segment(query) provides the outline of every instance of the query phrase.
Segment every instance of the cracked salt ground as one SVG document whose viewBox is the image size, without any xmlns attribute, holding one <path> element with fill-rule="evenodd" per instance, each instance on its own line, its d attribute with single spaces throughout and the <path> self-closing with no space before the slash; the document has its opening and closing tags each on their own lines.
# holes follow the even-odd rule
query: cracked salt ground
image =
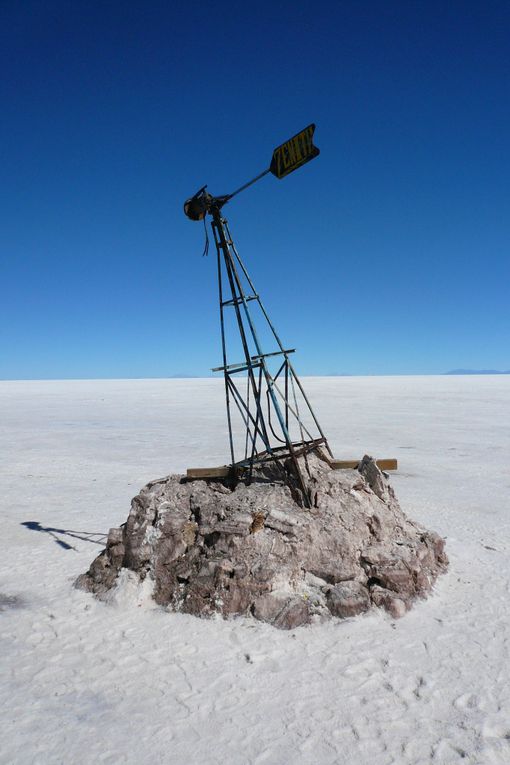
<svg viewBox="0 0 510 765">
<path fill-rule="evenodd" d="M 397 622 L 375 610 L 355 619 L 281 632 L 263 623 L 198 619 L 155 609 L 142 591 L 125 592 L 130 604 L 103 604 L 71 586 L 96 553 L 97 544 L 60 534 L 77 549 L 63 549 L 51 535 L 20 524 L 37 520 L 41 527 L 99 532 L 122 522 L 133 491 L 154 476 L 204 462 L 199 451 L 186 452 L 188 440 L 198 443 L 211 464 L 221 464 L 223 453 L 216 434 L 222 430 L 221 387 L 209 380 L 39 383 L 1 383 L 3 519 L 0 591 L 23 601 L 23 606 L 0 611 L 0 762 L 4 765 L 119 763 L 226 763 L 234 765 L 345 765 L 431 765 L 507 765 L 510 759 L 510 629 L 508 611 L 510 572 L 507 464 L 510 436 L 500 423 L 510 421 L 510 380 L 498 378 L 338 378 L 306 381 L 337 455 L 396 454 L 403 471 L 391 478 L 402 506 L 412 518 L 447 537 L 450 571 L 437 581 L 434 593 Z M 201 413 L 219 410 L 203 432 Z M 113 443 L 100 440 L 105 433 L 119 436 Z M 415 445 L 416 449 L 398 452 L 397 445 Z"/>
</svg>

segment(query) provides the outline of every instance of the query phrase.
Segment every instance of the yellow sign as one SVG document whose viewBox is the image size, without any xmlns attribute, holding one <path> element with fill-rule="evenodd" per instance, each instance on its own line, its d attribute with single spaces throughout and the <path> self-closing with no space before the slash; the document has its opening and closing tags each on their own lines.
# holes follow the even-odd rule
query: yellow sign
<svg viewBox="0 0 510 765">
<path fill-rule="evenodd" d="M 282 178 L 312 159 L 319 155 L 320 151 L 317 147 L 313 145 L 313 136 L 315 129 L 315 124 L 312 123 L 296 135 L 278 147 L 274 150 L 270 168 L 270 172 L 278 178 Z"/>
</svg>

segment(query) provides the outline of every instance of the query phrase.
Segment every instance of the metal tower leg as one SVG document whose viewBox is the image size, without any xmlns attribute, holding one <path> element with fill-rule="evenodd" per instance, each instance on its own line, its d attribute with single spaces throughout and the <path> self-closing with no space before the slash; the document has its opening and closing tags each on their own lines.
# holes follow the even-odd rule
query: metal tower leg
<svg viewBox="0 0 510 765">
<path fill-rule="evenodd" d="M 285 349 L 276 332 L 233 243 L 227 222 L 221 215 L 220 206 L 212 205 L 210 209 L 213 231 L 217 254 L 223 365 L 213 371 L 222 371 L 224 375 L 231 458 L 233 467 L 247 469 L 250 481 L 254 464 L 271 460 L 277 465 L 286 481 L 290 480 L 285 465 L 285 460 L 290 460 L 291 472 L 306 505 L 310 504 L 309 492 L 297 456 L 306 454 L 322 443 L 329 450 L 329 446 L 288 357 L 292 350 Z M 228 364 L 228 342 L 224 310 L 234 308 L 239 338 L 243 349 L 244 360 L 236 364 Z M 272 353 L 263 353 L 254 317 L 249 306 L 250 301 L 256 301 L 279 349 Z M 246 429 L 244 441 L 246 445 L 244 459 L 235 461 L 235 441 L 231 410 L 232 402 L 237 406 Z M 304 401 L 319 433 L 319 438 L 314 438 L 301 419 L 294 388 L 295 379 Z M 272 375 L 268 366 L 268 358 L 282 354 L 285 358 L 276 375 Z M 248 393 L 244 397 L 234 379 L 237 373 L 246 373 L 248 378 Z M 294 441 L 290 434 L 290 423 L 291 419 L 299 426 L 300 440 Z M 284 390 L 275 382 L 284 370 Z M 289 400 L 289 382 L 294 395 L 294 407 Z M 263 394 L 267 397 L 267 419 L 264 410 Z M 276 416 L 276 423 L 271 422 L 271 409 Z M 262 451 L 257 451 L 257 440 L 261 443 Z M 243 277 L 251 293 L 243 286 Z M 247 451 L 248 443 L 251 447 L 249 457 Z M 308 440 L 304 436 L 306 431 Z"/>
</svg>

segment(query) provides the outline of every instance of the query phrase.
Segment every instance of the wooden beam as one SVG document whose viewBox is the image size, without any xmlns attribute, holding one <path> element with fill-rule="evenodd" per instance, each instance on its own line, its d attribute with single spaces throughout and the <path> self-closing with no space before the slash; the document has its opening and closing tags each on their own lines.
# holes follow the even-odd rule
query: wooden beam
<svg viewBox="0 0 510 765">
<path fill-rule="evenodd" d="M 187 468 L 187 479 L 227 478 L 231 472 L 231 466 L 221 466 L 217 467 L 195 468 Z M 359 464 L 359 460 L 327 460 L 333 470 L 349 469 L 357 469 Z M 390 459 L 380 459 L 375 461 L 379 469 L 387 471 L 392 470 L 397 470 L 398 466 L 397 459 L 392 458 Z"/>
<path fill-rule="evenodd" d="M 336 470 L 343 469 L 357 469 L 359 464 L 359 460 L 329 460 L 329 463 L 332 468 Z M 386 459 L 380 459 L 375 461 L 380 470 L 398 470 L 398 464 L 397 459 L 391 458 Z"/>
<path fill-rule="evenodd" d="M 187 468 L 187 478 L 190 479 L 213 478 L 227 478 L 231 470 L 230 466 L 221 466 L 219 467 L 197 468 Z"/>
</svg>

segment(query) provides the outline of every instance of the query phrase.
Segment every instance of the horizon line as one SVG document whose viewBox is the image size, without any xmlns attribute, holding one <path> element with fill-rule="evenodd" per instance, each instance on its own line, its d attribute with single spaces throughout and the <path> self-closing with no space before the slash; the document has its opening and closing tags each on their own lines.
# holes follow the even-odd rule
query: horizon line
<svg viewBox="0 0 510 765">
<path fill-rule="evenodd" d="M 142 376 L 112 377 L 108 376 L 48 377 L 0 377 L 0 382 L 50 382 L 79 381 L 119 381 L 130 380 L 134 381 L 153 380 L 168 380 L 185 379 L 208 380 L 218 380 L 223 381 L 223 376 L 217 375 L 204 375 L 180 374 L 179 375 L 157 376 Z M 300 378 L 380 377 L 419 377 L 428 376 L 432 377 L 455 376 L 493 376 L 510 375 L 510 370 L 471 370 L 456 369 L 445 372 L 429 372 L 407 373 L 392 372 L 386 373 L 341 373 L 319 374 L 299 374 Z"/>
</svg>

